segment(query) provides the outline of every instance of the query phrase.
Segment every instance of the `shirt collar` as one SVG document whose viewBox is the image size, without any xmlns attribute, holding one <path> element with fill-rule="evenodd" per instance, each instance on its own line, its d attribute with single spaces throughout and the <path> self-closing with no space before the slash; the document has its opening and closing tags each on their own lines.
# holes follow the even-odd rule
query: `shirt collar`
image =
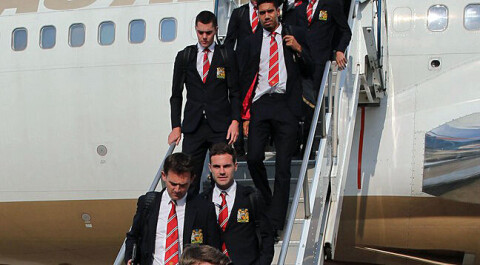
<svg viewBox="0 0 480 265">
<path fill-rule="evenodd" d="M 234 190 L 235 191 L 236 191 L 236 187 L 237 185 L 235 179 L 233 183 L 228 189 L 224 190 L 221 190 L 217 185 L 215 185 L 213 193 L 213 196 L 220 196 L 220 194 L 224 191 L 228 194 L 226 195 L 232 196 Z"/>
<path fill-rule="evenodd" d="M 252 5 L 251 1 L 249 1 L 249 6 L 250 10 L 254 9 L 255 8 L 253 4 Z"/>
<path fill-rule="evenodd" d="M 210 52 L 214 52 L 215 44 L 215 40 L 208 48 Z M 203 52 L 204 50 L 204 48 L 200 45 L 201 44 L 197 42 L 197 47 L 198 51 L 199 51 Z"/>
<path fill-rule="evenodd" d="M 281 22 L 275 31 L 277 34 L 281 36 L 282 31 L 282 27 Z M 271 33 L 267 30 L 263 28 L 263 36 L 265 37 L 269 37 Z"/>
<path fill-rule="evenodd" d="M 175 201 L 177 207 L 178 206 L 182 206 L 186 204 L 187 193 L 186 195 L 185 193 L 184 197 L 183 197 L 179 200 Z M 167 190 L 165 190 L 164 193 L 164 199 L 166 199 L 168 203 L 173 200 L 171 198 L 169 195 Z"/>
</svg>

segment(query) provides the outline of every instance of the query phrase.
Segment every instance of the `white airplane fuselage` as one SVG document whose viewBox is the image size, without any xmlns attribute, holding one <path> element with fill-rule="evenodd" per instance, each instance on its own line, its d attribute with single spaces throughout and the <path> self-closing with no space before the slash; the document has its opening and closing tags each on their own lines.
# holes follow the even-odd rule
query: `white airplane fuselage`
<svg viewBox="0 0 480 265">
<path fill-rule="evenodd" d="M 213 10 L 213 1 L 49 1 L 40 1 L 1 1 L 0 10 L 0 111 L 2 119 L 0 143 L 0 239 L 0 263 L 13 264 L 48 264 L 53 261 L 80 264 L 107 264 L 113 261 L 134 214 L 136 198 L 148 189 L 168 147 L 166 138 L 171 129 L 169 103 L 174 60 L 178 51 L 196 42 L 194 27 L 195 16 L 202 10 Z M 145 20 L 146 27 L 145 41 L 135 44 L 129 42 L 129 22 L 137 19 Z M 105 21 L 115 22 L 115 39 L 112 45 L 99 45 L 99 24 Z M 85 27 L 85 43 L 80 47 L 69 47 L 69 26 L 76 23 L 83 23 Z M 41 27 L 53 24 L 56 29 L 56 45 L 50 49 L 42 49 L 39 44 Z M 176 22 L 176 38 L 170 42 L 160 40 L 160 22 L 166 18 L 174 18 Z M 28 33 L 27 47 L 21 51 L 13 51 L 11 36 L 15 28 L 25 28 Z M 82 219 L 83 214 L 88 214 L 89 220 Z"/>
</svg>

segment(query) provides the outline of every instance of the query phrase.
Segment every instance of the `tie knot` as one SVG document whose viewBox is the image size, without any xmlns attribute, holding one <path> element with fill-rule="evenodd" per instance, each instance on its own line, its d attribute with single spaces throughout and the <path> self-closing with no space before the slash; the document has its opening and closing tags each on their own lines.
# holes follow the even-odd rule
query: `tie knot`
<svg viewBox="0 0 480 265">
<path fill-rule="evenodd" d="M 278 32 L 273 31 L 275 32 L 273 32 L 269 35 L 273 38 L 275 38 L 277 33 Z"/>
<path fill-rule="evenodd" d="M 220 195 L 222 198 L 223 200 L 226 196 L 227 195 L 228 195 L 226 191 L 222 191 Z"/>
<path fill-rule="evenodd" d="M 173 205 L 171 206 L 176 206 L 176 201 L 175 200 L 171 200 L 170 203 Z"/>
<path fill-rule="evenodd" d="M 203 52 L 208 54 L 210 51 L 208 48 L 205 48 Z"/>
<path fill-rule="evenodd" d="M 312 5 L 314 5 L 316 2 L 316 0 L 311 0 L 310 3 Z"/>
</svg>

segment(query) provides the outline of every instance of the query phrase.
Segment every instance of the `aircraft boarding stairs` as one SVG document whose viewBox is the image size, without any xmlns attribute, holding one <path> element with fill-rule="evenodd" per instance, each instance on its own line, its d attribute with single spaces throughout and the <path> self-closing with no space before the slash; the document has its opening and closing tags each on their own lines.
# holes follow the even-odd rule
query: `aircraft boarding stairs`
<svg viewBox="0 0 480 265">
<path fill-rule="evenodd" d="M 280 242 L 275 245 L 275 256 L 272 264 L 324 264 L 325 260 L 334 258 L 338 230 L 344 190 L 357 113 L 358 104 L 374 106 L 378 104 L 382 94 L 380 54 L 376 48 L 381 44 L 373 29 L 373 23 L 382 23 L 375 14 L 383 14 L 380 0 L 374 2 L 353 0 L 350 6 L 349 23 L 352 30 L 352 40 L 346 53 L 349 63 L 348 68 L 340 72 L 336 71 L 336 67 L 327 62 L 320 89 L 314 116 L 308 137 L 307 147 L 302 160 L 292 160 L 292 173 L 289 210 L 286 223 Z M 222 17 L 219 12 L 231 13 L 236 4 L 229 0 L 217 0 L 215 10 L 219 19 L 220 34 L 222 34 L 222 21 L 228 22 L 228 18 Z M 253 185 L 246 162 L 240 161 L 235 181 L 244 185 Z M 265 161 L 270 184 L 273 190 L 274 174 L 274 152 L 268 152 Z M 160 180 L 160 173 L 163 166 L 163 161 L 149 190 L 155 190 Z M 124 243 L 115 261 L 115 265 L 123 264 Z M 205 180 L 208 170 L 205 163 L 202 185 L 209 185 Z M 358 20 L 360 12 L 364 18 L 370 15 L 372 19 Z M 174 151 L 175 145 L 171 144 L 166 156 Z M 311 153 L 315 160 L 308 160 Z M 320 141 L 314 141 L 315 136 Z M 383 34 L 378 30 L 377 35 Z"/>
</svg>

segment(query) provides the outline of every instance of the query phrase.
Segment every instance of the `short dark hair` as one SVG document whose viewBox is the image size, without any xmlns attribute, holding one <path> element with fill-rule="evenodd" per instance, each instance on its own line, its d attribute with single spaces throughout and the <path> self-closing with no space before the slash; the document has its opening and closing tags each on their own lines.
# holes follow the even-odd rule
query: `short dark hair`
<svg viewBox="0 0 480 265">
<path fill-rule="evenodd" d="M 258 8 L 261 4 L 268 3 L 273 3 L 275 7 L 276 8 L 278 9 L 279 8 L 279 4 L 277 0 L 258 0 L 257 2 L 257 6 Z"/>
<path fill-rule="evenodd" d="M 175 173 L 179 174 L 187 172 L 191 172 L 191 176 L 192 178 L 194 174 L 193 169 L 194 169 L 192 160 L 190 156 L 183 153 L 176 153 L 169 155 L 165 160 L 163 170 L 167 176 L 169 171 L 173 171 Z"/>
<path fill-rule="evenodd" d="M 207 245 L 201 245 L 195 244 L 193 245 L 187 245 L 184 250 L 180 259 L 179 265 L 195 265 L 201 262 L 208 262 L 215 265 L 227 265 L 232 263 L 229 258 L 217 249 L 211 246 Z"/>
<path fill-rule="evenodd" d="M 231 155 L 234 163 L 236 162 L 237 158 L 236 152 L 234 148 L 226 143 L 221 142 L 221 143 L 214 144 L 210 149 L 210 152 L 209 157 L 211 162 L 212 155 L 213 156 L 218 155 L 227 154 Z"/>
<path fill-rule="evenodd" d="M 197 25 L 199 21 L 200 22 L 203 24 L 208 24 L 212 22 L 213 22 L 213 25 L 216 29 L 217 25 L 217 20 L 216 15 L 209 11 L 204 10 L 206 11 L 202 11 L 196 16 L 195 25 Z"/>
</svg>

